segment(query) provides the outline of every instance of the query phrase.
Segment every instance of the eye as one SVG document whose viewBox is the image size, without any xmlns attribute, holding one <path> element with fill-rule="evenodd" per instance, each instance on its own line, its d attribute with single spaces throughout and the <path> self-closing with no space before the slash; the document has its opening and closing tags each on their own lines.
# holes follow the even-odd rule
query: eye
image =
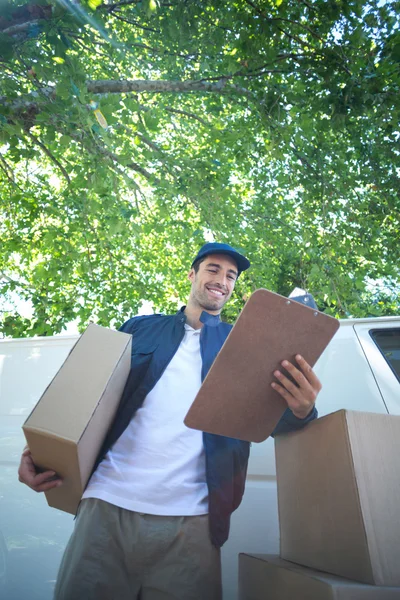
<svg viewBox="0 0 400 600">
<path fill-rule="evenodd" d="M 213 273 L 217 273 L 217 270 L 215 269 L 208 269 L 209 272 Z"/>
</svg>

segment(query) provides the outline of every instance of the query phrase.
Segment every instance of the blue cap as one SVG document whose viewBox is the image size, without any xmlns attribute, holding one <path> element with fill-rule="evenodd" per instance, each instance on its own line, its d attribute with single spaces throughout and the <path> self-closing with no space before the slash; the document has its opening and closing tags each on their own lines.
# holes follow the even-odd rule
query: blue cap
<svg viewBox="0 0 400 600">
<path fill-rule="evenodd" d="M 207 243 L 202 246 L 192 263 L 192 267 L 198 260 L 204 258 L 209 255 L 214 254 L 226 254 L 232 257 L 235 261 L 238 267 L 239 274 L 243 271 L 247 270 L 250 266 L 250 263 L 248 259 L 234 248 L 227 244 L 221 243 L 216 243 Z"/>
</svg>

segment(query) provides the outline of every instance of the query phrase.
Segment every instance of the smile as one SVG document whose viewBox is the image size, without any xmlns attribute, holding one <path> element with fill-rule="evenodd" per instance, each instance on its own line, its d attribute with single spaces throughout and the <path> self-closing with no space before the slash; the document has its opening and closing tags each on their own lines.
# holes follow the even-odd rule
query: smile
<svg viewBox="0 0 400 600">
<path fill-rule="evenodd" d="M 223 297 L 225 294 L 221 291 L 215 288 L 207 288 L 208 292 L 216 297 Z"/>
</svg>

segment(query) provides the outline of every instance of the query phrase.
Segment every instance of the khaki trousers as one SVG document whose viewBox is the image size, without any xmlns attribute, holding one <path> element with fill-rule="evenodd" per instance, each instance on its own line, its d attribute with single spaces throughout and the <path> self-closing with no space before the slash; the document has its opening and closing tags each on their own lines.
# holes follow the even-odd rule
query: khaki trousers
<svg viewBox="0 0 400 600">
<path fill-rule="evenodd" d="M 81 504 L 73 533 L 67 547 L 60 568 L 55 590 L 55 600 L 222 600 L 220 550 L 214 547 L 210 540 L 208 526 L 208 515 L 184 517 L 169 517 L 149 515 L 129 511 L 97 499 L 84 499 Z"/>
</svg>

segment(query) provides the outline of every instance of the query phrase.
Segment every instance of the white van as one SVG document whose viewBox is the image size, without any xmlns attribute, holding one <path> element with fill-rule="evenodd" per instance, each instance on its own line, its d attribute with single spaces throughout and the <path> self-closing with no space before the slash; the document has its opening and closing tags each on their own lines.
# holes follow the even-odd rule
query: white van
<svg viewBox="0 0 400 600">
<path fill-rule="evenodd" d="M 25 443 L 21 427 L 28 414 L 76 341 L 76 336 L 4 340 L 0 342 L 0 598 L 8 600 L 50 600 L 61 556 L 73 526 L 73 516 L 48 507 L 43 494 L 37 494 L 18 482 L 17 471 L 22 449 Z M 381 413 L 400 414 L 400 316 L 386 318 L 343 320 L 339 331 L 316 365 L 316 371 L 324 385 L 317 402 L 320 416 L 342 408 Z M 273 440 L 269 439 L 263 443 L 252 445 L 245 495 L 241 507 L 233 514 L 230 538 L 223 548 L 223 562 L 224 600 L 237 600 L 237 565 L 239 552 L 260 553 L 279 553 L 279 539 L 275 465 Z"/>
</svg>

